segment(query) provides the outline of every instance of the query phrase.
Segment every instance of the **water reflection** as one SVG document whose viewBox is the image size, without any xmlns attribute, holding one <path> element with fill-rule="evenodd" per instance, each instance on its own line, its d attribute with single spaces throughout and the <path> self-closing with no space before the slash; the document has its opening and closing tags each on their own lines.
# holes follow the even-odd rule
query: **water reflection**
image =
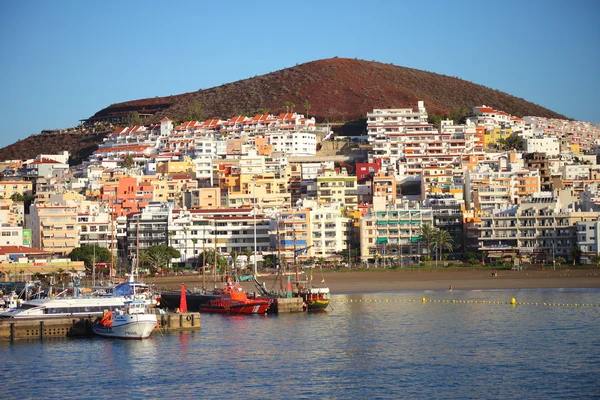
<svg viewBox="0 0 600 400">
<path fill-rule="evenodd" d="M 443 291 L 333 295 L 331 312 L 318 314 L 305 313 L 262 316 L 230 316 L 202 314 L 202 331 L 153 335 L 148 341 L 125 341 L 110 339 L 85 339 L 19 343 L 0 347 L 0 355 L 10 376 L 10 383 L 3 393 L 8 398 L 31 397 L 30 387 L 50 387 L 43 392 L 46 397 L 60 397 L 72 389 L 72 382 L 77 382 L 77 397 L 126 398 L 158 397 L 309 398 L 429 398 L 433 397 L 482 398 L 550 398 L 563 397 L 590 398 L 597 395 L 596 365 L 600 365 L 600 334 L 597 328 L 600 307 L 508 305 L 513 296 L 521 303 L 600 304 L 600 291 Z M 568 372 L 568 381 L 559 377 Z"/>
</svg>

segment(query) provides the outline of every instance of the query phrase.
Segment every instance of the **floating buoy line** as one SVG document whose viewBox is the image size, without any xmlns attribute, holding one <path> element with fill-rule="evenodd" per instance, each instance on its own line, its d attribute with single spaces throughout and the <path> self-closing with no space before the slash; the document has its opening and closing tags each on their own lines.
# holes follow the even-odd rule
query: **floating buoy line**
<svg viewBox="0 0 600 400">
<path fill-rule="evenodd" d="M 576 303 L 572 304 L 564 303 L 529 302 L 517 302 L 515 298 L 511 298 L 510 300 L 505 302 L 501 301 L 477 300 L 436 299 L 427 299 L 425 296 L 420 299 L 351 299 L 339 300 L 331 299 L 330 302 L 345 303 L 419 303 L 417 302 L 426 303 L 445 303 L 468 304 L 481 304 L 523 306 L 539 306 L 562 307 L 599 307 L 600 304 L 586 303 Z"/>
</svg>

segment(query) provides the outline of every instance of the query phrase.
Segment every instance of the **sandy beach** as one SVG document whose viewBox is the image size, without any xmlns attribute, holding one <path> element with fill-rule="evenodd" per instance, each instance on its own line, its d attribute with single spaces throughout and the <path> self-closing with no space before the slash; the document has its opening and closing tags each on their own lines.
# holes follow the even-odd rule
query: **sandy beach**
<svg viewBox="0 0 600 400">
<path fill-rule="evenodd" d="M 492 277 L 492 269 L 412 270 L 407 270 L 331 271 L 313 271 L 313 285 L 319 285 L 323 280 L 333 293 L 381 292 L 386 291 L 411 290 L 417 291 L 426 290 L 447 290 L 451 287 L 455 290 L 526 289 L 565 288 L 600 288 L 600 271 L 595 269 L 525 270 L 520 271 L 500 270 L 497 277 Z M 167 289 L 179 289 L 183 282 L 188 289 L 202 287 L 202 278 L 197 275 L 181 275 L 175 276 L 146 278 L 145 281 Z M 259 279 L 269 289 L 279 289 L 280 283 L 277 274 L 260 274 Z M 250 291 L 254 290 L 254 284 L 244 281 L 243 286 Z M 213 284 L 212 277 L 206 276 L 206 286 L 210 288 Z M 306 279 L 306 274 L 299 279 Z M 291 280 L 296 280 L 294 274 Z"/>
</svg>

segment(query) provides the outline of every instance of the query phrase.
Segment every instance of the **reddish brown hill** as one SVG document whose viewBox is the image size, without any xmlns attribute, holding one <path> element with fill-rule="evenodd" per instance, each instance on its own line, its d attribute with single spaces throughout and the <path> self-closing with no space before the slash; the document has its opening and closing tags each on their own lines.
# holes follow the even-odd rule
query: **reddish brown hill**
<svg viewBox="0 0 600 400">
<path fill-rule="evenodd" d="M 532 115 L 565 118 L 552 111 L 514 96 L 460 79 L 429 72 L 382 63 L 353 59 L 334 58 L 310 62 L 293 67 L 204 90 L 166 97 L 130 101 L 112 105 L 96 113 L 94 117 L 123 114 L 134 111 L 155 115 L 153 122 L 165 116 L 176 119 L 185 119 L 189 113 L 191 101 L 195 101 L 201 105 L 202 113 L 205 117 L 229 118 L 235 115 L 251 114 L 261 109 L 268 109 L 272 114 L 284 111 L 284 103 L 291 102 L 295 104 L 295 111 L 306 114 L 305 103 L 310 103 L 309 116 L 314 116 L 320 121 L 340 122 L 364 118 L 368 112 L 375 108 L 416 107 L 417 100 L 424 100 L 428 113 L 441 114 L 462 108 L 471 109 L 475 106 L 484 104 L 517 116 Z"/>
<path fill-rule="evenodd" d="M 295 111 L 307 114 L 304 104 L 309 103 L 308 115 L 317 117 L 318 122 L 342 122 L 362 119 L 374 108 L 416 107 L 417 100 L 424 100 L 428 113 L 440 115 L 452 111 L 484 104 L 517 116 L 530 115 L 565 118 L 555 112 L 505 93 L 459 79 L 434 73 L 387 64 L 353 59 L 334 58 L 310 62 L 293 67 L 204 90 L 166 97 L 157 97 L 114 104 L 96 113 L 93 117 L 126 115 L 133 112 L 152 115 L 143 122 L 156 122 L 165 116 L 178 120 L 186 119 L 195 104 L 199 104 L 204 118 L 229 118 L 235 115 L 250 114 L 267 109 L 272 113 L 278 113 L 284 110 L 284 103 L 289 102 L 295 103 Z M 51 153 L 67 150 L 73 155 L 71 162 L 76 164 L 97 148 L 104 135 L 89 133 L 86 128 L 82 134 L 71 130 L 60 133 L 42 133 L 17 142 L 0 150 L 0 160 L 33 158 L 40 153 Z M 348 124 L 343 127 L 344 132 L 359 132 L 364 130 L 364 124 Z"/>
</svg>

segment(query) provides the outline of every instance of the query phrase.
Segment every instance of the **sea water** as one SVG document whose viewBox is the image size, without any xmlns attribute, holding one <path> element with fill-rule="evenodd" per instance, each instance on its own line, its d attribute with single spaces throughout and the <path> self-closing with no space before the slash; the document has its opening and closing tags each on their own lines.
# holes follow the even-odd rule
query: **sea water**
<svg viewBox="0 0 600 400">
<path fill-rule="evenodd" d="M 0 396 L 7 399 L 28 398 L 189 398 L 277 399 L 288 398 L 374 399 L 500 399 L 600 398 L 600 291 L 592 289 L 566 290 L 388 292 L 373 294 L 334 294 L 328 313 L 252 316 L 201 315 L 201 331 L 163 334 L 155 331 L 150 339 L 142 341 L 86 338 L 0 343 Z M 513 297 L 517 304 L 509 304 Z"/>
</svg>

